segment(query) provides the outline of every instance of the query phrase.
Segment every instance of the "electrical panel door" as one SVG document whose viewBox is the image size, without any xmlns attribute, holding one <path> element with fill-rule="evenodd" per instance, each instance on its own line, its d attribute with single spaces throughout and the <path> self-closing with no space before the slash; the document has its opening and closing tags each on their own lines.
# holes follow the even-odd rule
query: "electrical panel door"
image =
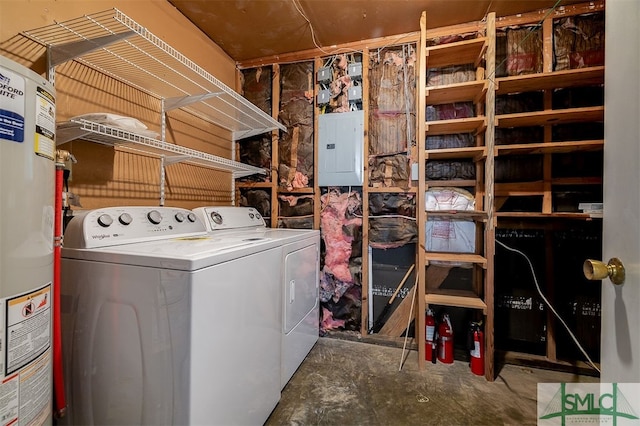
<svg viewBox="0 0 640 426">
<path fill-rule="evenodd" d="M 343 113 L 330 113 L 320 115 L 318 130 L 319 134 L 318 171 L 318 186 L 359 186 L 363 185 L 364 163 L 363 149 L 364 143 L 364 111 L 360 110 Z"/>
</svg>

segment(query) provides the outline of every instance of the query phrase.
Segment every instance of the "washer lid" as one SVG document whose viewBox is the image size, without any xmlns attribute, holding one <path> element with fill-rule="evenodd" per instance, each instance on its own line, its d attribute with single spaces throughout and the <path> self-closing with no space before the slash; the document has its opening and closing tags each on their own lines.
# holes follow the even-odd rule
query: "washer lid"
<svg viewBox="0 0 640 426">
<path fill-rule="evenodd" d="M 134 243 L 92 248 L 62 248 L 62 258 L 163 268 L 189 271 L 193 271 L 237 258 L 253 255 L 265 250 L 275 249 L 290 243 L 308 239 L 319 242 L 319 230 L 268 229 L 262 228 L 231 232 L 220 232 L 180 236 L 173 238 L 159 239 Z"/>
<path fill-rule="evenodd" d="M 309 237 L 319 238 L 319 230 L 272 229 L 259 226 L 246 227 L 235 229 L 217 230 L 207 234 L 203 223 L 193 212 L 184 209 L 165 207 L 112 207 L 85 212 L 72 219 L 65 233 L 62 255 L 66 259 L 74 259 L 192 271 L 240 257 L 250 255 Z"/>
<path fill-rule="evenodd" d="M 193 271 L 234 259 L 258 253 L 262 251 L 279 247 L 280 241 L 265 237 L 252 236 L 226 236 L 222 238 L 201 234 L 202 235 L 187 236 L 135 243 L 83 249 L 63 248 L 62 253 L 62 258 L 151 267 L 189 271 Z"/>
</svg>

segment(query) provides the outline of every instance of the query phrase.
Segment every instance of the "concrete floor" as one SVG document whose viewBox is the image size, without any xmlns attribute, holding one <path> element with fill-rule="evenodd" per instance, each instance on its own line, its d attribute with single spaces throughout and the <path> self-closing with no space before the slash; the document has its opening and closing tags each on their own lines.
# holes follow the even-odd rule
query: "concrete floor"
<svg viewBox="0 0 640 426">
<path fill-rule="evenodd" d="M 424 372 L 417 369 L 417 351 L 409 351 L 401 372 L 399 368 L 402 349 L 331 338 L 321 338 L 283 391 L 281 399 L 265 425 L 501 425 L 536 425 L 537 399 L 537 382 L 597 382 L 598 378 L 510 365 L 501 367 L 493 384 L 471 373 L 467 363 L 457 361 L 452 364 L 428 364 Z"/>
</svg>

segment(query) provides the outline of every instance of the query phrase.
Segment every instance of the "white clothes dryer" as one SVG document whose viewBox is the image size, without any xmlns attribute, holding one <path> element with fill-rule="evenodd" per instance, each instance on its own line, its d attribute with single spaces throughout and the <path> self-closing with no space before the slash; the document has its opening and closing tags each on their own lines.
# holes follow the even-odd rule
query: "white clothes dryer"
<svg viewBox="0 0 640 426">
<path fill-rule="evenodd" d="M 282 334 L 281 389 L 287 384 L 318 339 L 319 333 L 319 273 L 320 231 L 314 230 L 267 228 L 263 218 L 255 208 L 240 207 L 216 206 L 199 208 L 192 210 L 205 224 L 210 236 L 215 238 L 233 235 L 247 240 L 264 238 L 279 241 L 282 249 L 281 272 Z"/>
<path fill-rule="evenodd" d="M 67 227 L 62 255 L 62 305 L 63 351 L 69 411 L 63 422 L 70 424 L 152 425 L 187 424 L 263 424 L 279 400 L 281 388 L 281 341 L 282 329 L 281 286 L 282 240 L 272 236 L 236 234 L 209 236 L 202 221 L 189 210 L 165 207 L 114 207 L 88 211 L 72 219 Z"/>
</svg>

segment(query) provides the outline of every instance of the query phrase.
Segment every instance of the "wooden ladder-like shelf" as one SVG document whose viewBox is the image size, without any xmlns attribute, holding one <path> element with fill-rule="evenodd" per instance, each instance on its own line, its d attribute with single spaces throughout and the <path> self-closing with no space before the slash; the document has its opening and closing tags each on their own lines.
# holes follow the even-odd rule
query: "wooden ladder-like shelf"
<svg viewBox="0 0 640 426">
<path fill-rule="evenodd" d="M 427 47 L 426 15 L 423 11 L 420 22 L 421 32 L 419 59 L 418 122 L 419 181 L 417 196 L 419 250 L 418 261 L 418 290 L 423 297 L 418 298 L 417 321 L 417 332 L 420 368 L 425 368 L 425 310 L 428 305 L 463 308 L 477 310 L 483 317 L 486 330 L 485 353 L 485 373 L 488 380 L 494 380 L 493 354 L 493 230 L 494 222 L 492 202 L 493 187 L 494 130 L 496 123 L 494 111 L 495 81 L 484 76 L 494 76 L 495 68 L 495 14 L 489 14 L 485 22 L 478 24 L 486 34 L 473 39 Z M 438 252 L 426 251 L 426 218 L 438 220 L 460 220 L 471 221 L 476 227 L 476 253 Z M 425 211 L 425 190 L 436 187 L 453 188 L 473 188 L 476 210 L 468 211 Z M 429 161 L 470 161 L 475 163 L 476 179 L 427 180 L 426 165 Z M 471 64 L 476 68 L 476 80 L 426 88 L 426 69 Z M 472 102 L 475 106 L 475 117 L 425 121 L 427 105 L 451 104 L 456 102 Z M 473 265 L 473 290 L 447 289 L 441 287 L 443 280 L 453 267 Z M 475 139 L 475 146 L 454 148 L 425 149 L 427 137 L 470 133 Z"/>
</svg>

